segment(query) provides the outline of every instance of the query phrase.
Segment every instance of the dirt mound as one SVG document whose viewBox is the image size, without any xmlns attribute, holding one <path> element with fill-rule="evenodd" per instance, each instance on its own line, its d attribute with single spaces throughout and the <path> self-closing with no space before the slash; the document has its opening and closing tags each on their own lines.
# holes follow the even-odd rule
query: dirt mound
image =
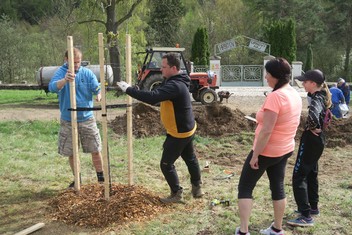
<svg viewBox="0 0 352 235">
<path fill-rule="evenodd" d="M 244 118 L 245 114 L 237 109 L 233 110 L 223 105 L 216 104 L 214 105 L 206 106 L 202 105 L 193 107 L 193 110 L 197 124 L 197 135 L 204 136 L 209 136 L 216 137 L 230 135 L 244 131 L 253 131 L 255 127 L 254 123 Z M 156 107 L 150 106 L 143 103 L 139 103 L 133 107 L 132 117 L 133 121 L 133 135 L 138 138 L 149 136 L 163 135 L 166 132 L 160 121 L 159 109 Z M 110 123 L 110 127 L 114 130 L 114 132 L 120 135 L 126 135 L 126 124 L 127 116 L 126 114 L 122 116 L 118 116 Z"/>
<path fill-rule="evenodd" d="M 202 105 L 192 107 L 198 125 L 196 134 L 201 136 L 218 137 L 222 137 L 242 132 L 250 132 L 255 130 L 255 123 L 244 118 L 245 114 L 238 109 L 233 110 L 224 105 L 218 104 L 206 106 Z M 138 103 L 133 108 L 133 135 L 138 138 L 149 136 L 161 135 L 165 134 L 165 130 L 162 125 L 160 120 L 159 109 L 156 107 L 147 105 L 143 103 Z M 346 119 L 333 120 L 326 132 L 327 147 L 341 147 L 352 144 L 352 118 L 344 118 Z M 122 116 L 118 116 L 110 123 L 110 127 L 119 135 L 126 135 L 126 114 Z M 295 139 L 299 140 L 305 124 L 306 117 L 304 114 L 301 118 L 301 123 Z M 250 116 L 255 116 L 255 113 Z"/>
<path fill-rule="evenodd" d="M 343 147 L 347 145 L 351 145 L 352 143 L 352 117 L 348 117 L 350 118 L 337 119 L 333 119 L 328 127 L 325 131 L 326 141 L 326 147 L 330 148 L 339 147 Z M 304 129 L 306 120 L 306 116 L 301 116 L 300 126 L 299 127 L 296 136 L 296 141 L 299 141 L 300 138 Z"/>
<path fill-rule="evenodd" d="M 327 147 L 332 147 L 330 148 L 337 147 L 344 147 L 344 146 L 352 144 L 352 118 L 350 117 L 348 118 L 347 118 L 336 120 L 334 118 L 326 131 Z"/>
<path fill-rule="evenodd" d="M 67 190 L 51 200 L 49 204 L 52 208 L 52 215 L 54 219 L 70 224 L 81 226 L 98 228 L 105 227 L 111 224 L 118 224 L 120 225 L 130 220 L 136 221 L 140 221 L 151 218 L 156 215 L 161 213 L 168 208 L 159 201 L 159 197 L 156 196 L 142 187 L 138 186 L 126 186 L 118 184 L 112 184 L 110 200 L 105 200 L 103 185 L 94 184 L 96 185 L 85 185 L 81 187 L 80 194 L 78 194 L 73 190 Z"/>
</svg>

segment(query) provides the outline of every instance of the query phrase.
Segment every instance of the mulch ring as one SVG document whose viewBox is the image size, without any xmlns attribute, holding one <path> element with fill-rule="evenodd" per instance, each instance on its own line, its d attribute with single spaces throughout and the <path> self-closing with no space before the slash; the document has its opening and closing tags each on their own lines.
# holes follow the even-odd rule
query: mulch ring
<svg viewBox="0 0 352 235">
<path fill-rule="evenodd" d="M 113 183 L 111 189 L 111 195 L 108 201 L 105 200 L 104 191 L 104 186 L 98 184 L 82 185 L 79 194 L 73 189 L 69 189 L 64 191 L 56 197 L 50 200 L 49 204 L 51 208 L 51 215 L 53 219 L 69 224 L 80 226 L 95 228 L 100 228 L 115 224 L 123 224 L 129 221 L 137 222 L 149 219 L 168 210 L 168 206 L 161 203 L 159 197 L 140 186 L 129 186 Z"/>
</svg>

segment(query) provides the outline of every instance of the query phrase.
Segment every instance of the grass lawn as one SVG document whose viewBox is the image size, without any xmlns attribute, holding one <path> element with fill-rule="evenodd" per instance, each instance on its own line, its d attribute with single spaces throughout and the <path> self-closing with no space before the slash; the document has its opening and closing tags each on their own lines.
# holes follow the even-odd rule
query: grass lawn
<svg viewBox="0 0 352 235">
<path fill-rule="evenodd" d="M 149 220 L 139 222 L 133 220 L 119 227 L 111 226 L 100 229 L 76 226 L 53 220 L 49 213 L 50 200 L 64 191 L 73 178 L 67 160 L 57 154 L 57 136 L 59 128 L 58 121 L 5 121 L 0 122 L 0 234 L 12 235 L 37 223 L 44 222 L 46 226 L 32 234 L 38 235 L 55 234 L 95 234 L 147 235 L 151 234 L 214 235 L 231 235 L 239 224 L 239 217 L 237 207 L 237 185 L 244 160 L 251 148 L 253 133 L 235 133 L 225 138 L 209 138 L 197 136 L 195 142 L 196 150 L 202 168 L 210 161 L 210 172 L 203 172 L 202 177 L 205 194 L 204 198 L 196 200 L 191 197 L 189 179 L 186 167 L 181 158 L 176 162 L 181 184 L 184 188 L 185 204 L 172 205 L 171 210 L 167 213 L 160 214 Z M 320 205 L 321 215 L 316 218 L 315 226 L 308 228 L 292 228 L 284 224 L 285 234 L 316 234 L 320 235 L 337 234 L 351 234 L 350 229 L 352 225 L 352 183 L 351 179 L 352 145 L 344 148 L 326 148 L 320 161 Z M 133 139 L 134 182 L 161 196 L 168 195 L 169 189 L 159 168 L 159 164 L 164 136 Z M 258 183 L 254 193 L 254 205 L 250 222 L 250 231 L 252 235 L 258 234 L 260 229 L 268 227 L 272 223 L 273 214 L 267 177 L 265 175 Z M 128 184 L 127 140 L 125 136 L 118 136 L 109 129 L 109 151 L 112 181 L 117 183 Z M 39 91 L 31 91 L 27 93 L 0 91 L 0 108 L 18 104 L 27 104 L 29 99 L 33 102 L 57 105 L 57 96 L 52 94 L 47 96 Z M 287 206 L 284 221 L 293 218 L 293 212 L 296 208 L 291 185 L 292 168 L 295 160 L 295 154 L 289 159 L 286 177 Z M 96 177 L 89 155 L 80 152 L 82 178 L 83 184 L 91 184 L 96 182 Z M 231 201 L 229 206 L 219 205 L 209 208 L 212 199 L 225 199 Z M 229 179 L 220 180 L 216 178 L 223 175 L 224 170 L 233 171 L 235 175 Z"/>
<path fill-rule="evenodd" d="M 54 197 L 67 187 L 72 178 L 67 160 L 57 155 L 57 132 L 60 124 L 55 121 L 43 121 L 17 122 L 8 121 L 0 123 L 0 156 L 0 207 L 0 234 L 12 234 L 39 222 L 45 222 L 46 226 L 35 234 L 54 234 L 59 231 L 63 234 L 111 234 L 107 231 L 114 231 L 113 227 L 97 230 L 78 227 L 51 220 L 47 210 L 50 198 Z M 181 160 L 177 161 L 177 166 L 182 184 L 185 188 L 185 198 L 187 205 L 180 204 L 174 206 L 172 212 L 159 215 L 153 220 L 142 222 L 132 222 L 118 229 L 114 234 L 232 234 L 239 221 L 236 203 L 237 184 L 243 161 L 250 147 L 247 142 L 239 143 L 240 137 L 234 136 L 224 139 L 196 138 L 196 147 L 200 157 L 200 162 L 203 167 L 206 161 L 210 161 L 211 171 L 203 174 L 205 197 L 200 200 L 192 199 L 189 194 L 190 188 L 187 170 Z M 347 149 L 326 149 L 320 165 L 321 216 L 316 219 L 316 226 L 309 228 L 299 228 L 293 229 L 285 226 L 286 234 L 348 234 L 352 218 L 352 197 L 350 176 L 351 172 L 350 166 L 352 162 L 351 148 Z M 159 169 L 159 161 L 161 153 L 161 147 L 164 137 L 155 137 L 134 140 L 134 176 L 135 184 L 143 186 L 152 191 L 163 196 L 168 195 L 168 188 Z M 263 177 L 258 183 L 254 194 L 255 198 L 250 227 L 252 235 L 272 222 L 272 211 L 267 179 Z M 109 132 L 109 151 L 111 162 L 112 182 L 128 183 L 126 139 Z M 81 154 L 81 161 L 82 179 L 84 184 L 94 183 L 96 179 L 89 155 Z M 290 180 L 294 156 L 289 161 L 286 183 L 288 205 L 285 218 L 290 219 L 295 208 Z M 233 156 L 236 160 L 234 165 L 213 164 L 221 151 Z M 235 176 L 228 180 L 213 180 L 226 169 L 235 171 Z M 209 205 L 214 198 L 230 200 L 230 206 L 216 206 L 211 209 Z M 186 209 L 192 204 L 197 204 L 192 210 Z"/>
</svg>

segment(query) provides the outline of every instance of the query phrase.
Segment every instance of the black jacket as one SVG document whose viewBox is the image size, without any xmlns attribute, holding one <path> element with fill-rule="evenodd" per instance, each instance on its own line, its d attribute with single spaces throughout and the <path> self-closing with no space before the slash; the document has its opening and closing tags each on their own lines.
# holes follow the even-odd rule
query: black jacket
<svg viewBox="0 0 352 235">
<path fill-rule="evenodd" d="M 177 138 L 186 138 L 192 136 L 196 129 L 196 124 L 194 118 L 189 91 L 190 79 L 187 75 L 179 74 L 164 80 L 162 84 L 156 89 L 152 91 L 142 91 L 132 87 L 129 87 L 125 92 L 132 97 L 149 104 L 155 104 L 160 102 L 160 112 L 161 120 L 168 134 Z"/>
</svg>

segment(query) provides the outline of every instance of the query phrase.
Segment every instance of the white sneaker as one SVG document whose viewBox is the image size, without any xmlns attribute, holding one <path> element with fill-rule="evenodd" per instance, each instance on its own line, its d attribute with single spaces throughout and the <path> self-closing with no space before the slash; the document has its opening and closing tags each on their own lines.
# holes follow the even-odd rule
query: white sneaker
<svg viewBox="0 0 352 235">
<path fill-rule="evenodd" d="M 275 232 L 272 228 L 272 227 L 274 223 L 273 223 L 266 229 L 264 229 L 260 230 L 260 234 L 271 235 L 284 235 L 284 231 L 282 230 L 279 232 Z"/>
<path fill-rule="evenodd" d="M 239 235 L 240 227 L 237 227 L 235 233 L 235 235 Z M 247 231 L 246 235 L 250 235 L 249 231 L 248 233 Z"/>
</svg>

